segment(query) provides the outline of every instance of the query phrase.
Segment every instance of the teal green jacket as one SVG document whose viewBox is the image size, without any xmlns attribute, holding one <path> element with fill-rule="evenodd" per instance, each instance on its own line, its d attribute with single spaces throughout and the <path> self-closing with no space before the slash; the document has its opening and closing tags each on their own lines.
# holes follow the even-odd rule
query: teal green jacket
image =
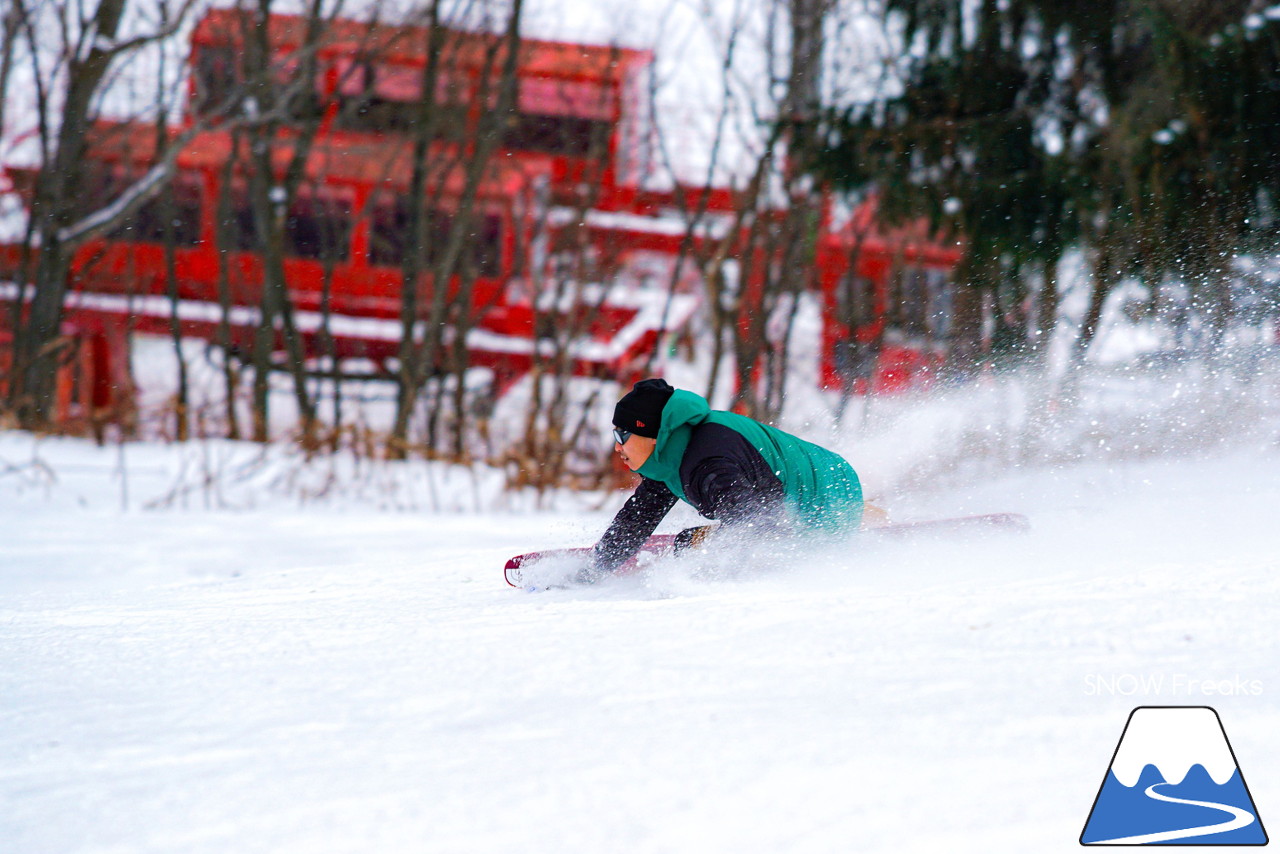
<svg viewBox="0 0 1280 854">
<path fill-rule="evenodd" d="M 685 455 L 696 427 L 709 423 L 728 428 L 741 436 L 760 454 L 768 468 L 779 479 L 791 522 L 805 529 L 832 532 L 858 529 L 863 514 L 863 497 L 859 478 L 850 464 L 838 454 L 773 427 L 734 413 L 712 410 L 703 397 L 685 390 L 676 390 L 664 407 L 654 452 L 638 471 L 643 477 L 664 484 L 674 496 L 697 506 L 686 494 L 681 477 L 682 464 L 689 468 Z"/>
</svg>

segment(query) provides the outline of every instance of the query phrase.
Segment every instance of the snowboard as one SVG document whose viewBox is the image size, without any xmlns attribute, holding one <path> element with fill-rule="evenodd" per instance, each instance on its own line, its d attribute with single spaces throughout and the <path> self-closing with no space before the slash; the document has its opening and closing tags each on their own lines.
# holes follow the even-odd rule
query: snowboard
<svg viewBox="0 0 1280 854">
<path fill-rule="evenodd" d="M 505 581 L 512 587 L 535 590 L 572 585 L 581 570 L 590 564 L 593 547 L 578 547 L 536 551 L 514 556 L 507 561 L 504 570 Z M 895 541 L 934 536 L 947 536 L 1002 532 L 1024 532 L 1031 528 L 1026 516 L 1015 513 L 996 513 L 916 522 L 889 524 L 860 531 L 857 536 L 873 540 Z M 610 574 L 616 576 L 630 575 L 643 569 L 676 550 L 678 534 L 658 534 L 648 538 L 638 553 Z M 704 531 L 714 526 L 704 526 Z"/>
</svg>

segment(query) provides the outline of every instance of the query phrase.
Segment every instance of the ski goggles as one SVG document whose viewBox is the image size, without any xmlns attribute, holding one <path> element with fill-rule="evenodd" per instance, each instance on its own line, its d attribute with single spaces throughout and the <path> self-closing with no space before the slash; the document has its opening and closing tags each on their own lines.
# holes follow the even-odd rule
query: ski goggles
<svg viewBox="0 0 1280 854">
<path fill-rule="evenodd" d="M 613 437 L 618 445 L 624 445 L 630 438 L 633 434 L 632 432 L 619 429 L 615 427 L 612 431 Z"/>
</svg>

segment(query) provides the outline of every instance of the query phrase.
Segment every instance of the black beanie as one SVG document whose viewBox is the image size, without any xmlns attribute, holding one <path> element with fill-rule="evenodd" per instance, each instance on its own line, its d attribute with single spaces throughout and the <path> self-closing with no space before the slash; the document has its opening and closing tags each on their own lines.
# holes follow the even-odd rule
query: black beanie
<svg viewBox="0 0 1280 854">
<path fill-rule="evenodd" d="M 662 411 L 675 389 L 664 380 L 659 378 L 640 380 L 634 385 L 633 389 L 621 398 L 615 408 L 613 423 L 617 428 L 645 437 L 656 438 L 661 421 Z"/>
</svg>

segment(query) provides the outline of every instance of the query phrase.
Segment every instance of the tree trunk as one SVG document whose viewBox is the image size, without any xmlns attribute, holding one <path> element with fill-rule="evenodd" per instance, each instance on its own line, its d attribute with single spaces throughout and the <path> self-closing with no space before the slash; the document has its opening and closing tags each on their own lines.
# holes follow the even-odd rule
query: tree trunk
<svg viewBox="0 0 1280 854">
<path fill-rule="evenodd" d="M 428 13 L 426 59 L 422 79 L 422 100 L 414 119 L 413 136 L 412 175 L 406 197 L 408 216 L 406 230 L 412 239 L 405 248 L 403 261 L 400 311 L 401 331 L 398 353 L 396 412 L 386 451 L 391 459 L 403 459 L 407 454 L 409 424 L 420 393 L 430 369 L 424 362 L 418 342 L 420 291 L 424 284 L 423 272 L 426 268 L 426 248 L 432 237 L 428 219 L 426 185 L 428 180 L 430 143 L 439 130 L 439 112 L 435 109 L 441 58 L 447 31 L 440 19 L 440 0 L 432 0 Z"/>
<path fill-rule="evenodd" d="M 36 287 L 28 315 L 17 340 L 9 398 L 22 428 L 36 430 L 47 429 L 54 415 L 54 400 L 63 309 L 74 245 L 65 245 L 60 232 L 73 222 L 84 172 L 87 133 L 91 125 L 91 105 L 114 54 L 111 47 L 126 6 L 126 0 L 101 0 L 81 39 L 89 50 L 78 50 L 68 62 L 66 95 L 51 163 L 47 163 L 38 176 L 32 211 L 38 222 L 40 253 L 35 276 Z"/>
<path fill-rule="evenodd" d="M 1031 356 L 1042 371 L 1046 366 L 1050 347 L 1057 326 L 1059 305 L 1058 276 L 1058 267 L 1061 260 L 1061 255 L 1045 262 L 1041 274 L 1041 283 L 1036 302 L 1036 315 L 1032 318 L 1033 326 L 1031 333 Z"/>
<path fill-rule="evenodd" d="M 182 332 L 179 311 L 180 296 L 177 279 L 175 236 L 173 226 L 175 210 L 172 185 L 162 193 L 160 205 L 164 222 L 164 256 L 167 294 L 170 302 L 170 334 L 177 366 L 177 385 L 174 416 L 175 440 L 185 443 L 190 437 L 190 424 L 188 374 L 187 367 L 182 349 Z"/>
<path fill-rule="evenodd" d="M 237 406 L 239 387 L 239 372 L 235 365 L 237 359 L 231 327 L 231 315 L 232 305 L 229 254 L 232 250 L 232 242 L 227 229 L 233 215 L 231 200 L 232 184 L 237 158 L 237 153 L 240 149 L 239 132 L 233 132 L 229 156 L 223 168 L 218 189 L 218 199 L 216 204 L 215 243 L 218 259 L 218 281 L 219 319 L 216 339 L 223 353 L 223 378 L 225 393 L 225 416 L 227 420 L 227 438 L 234 441 L 240 440 L 241 436 Z"/>
<path fill-rule="evenodd" d="M 519 50 L 523 0 L 513 0 L 505 33 L 489 54 L 480 75 L 480 100 L 486 104 L 492 83 L 491 70 L 498 54 L 503 58 L 495 107 L 483 114 L 464 166 L 463 186 L 443 250 L 430 268 L 431 297 L 421 344 L 416 343 L 417 316 L 402 306 L 401 378 L 395 423 L 388 444 L 388 454 L 394 458 L 402 457 L 407 447 L 407 429 L 421 383 L 444 362 L 446 334 L 449 329 L 458 334 L 457 319 L 470 309 L 472 290 L 468 276 L 462 276 L 457 293 L 450 293 L 455 276 L 459 273 L 463 249 L 472 230 L 474 210 L 482 181 L 501 140 L 506 119 L 515 108 L 517 98 Z M 410 195 L 410 218 L 426 216 L 415 203 Z M 418 145 L 425 147 L 430 124 L 420 130 Z M 418 284 L 406 274 L 404 286 L 406 292 Z M 415 189 L 425 182 L 425 174 L 415 174 Z M 436 4 L 432 6 L 432 16 L 439 10 Z M 456 381 L 463 382 L 463 375 L 459 373 Z"/>
<path fill-rule="evenodd" d="M 984 268 L 985 260 L 975 258 L 969 253 L 957 268 L 954 290 L 953 314 L 947 349 L 947 372 L 950 376 L 962 379 L 973 376 L 977 371 L 982 355 L 983 294 L 988 284 L 988 270 Z"/>
<path fill-rule="evenodd" d="M 190 434 L 188 372 L 182 348 L 182 331 L 179 307 L 180 299 L 177 277 L 175 220 L 176 212 L 174 183 L 171 179 L 164 186 L 156 200 L 162 221 L 162 234 L 166 288 L 170 309 L 170 333 L 177 369 L 177 386 L 174 403 L 174 438 L 180 442 L 188 441 Z M 164 90 L 165 66 L 163 56 L 157 82 L 156 104 L 158 109 L 155 127 L 155 145 L 157 153 L 164 151 L 169 122 Z M 161 3 L 160 11 L 162 22 L 167 16 L 167 7 Z"/>
<path fill-rule="evenodd" d="M 5 119 L 8 88 L 14 50 L 24 14 L 23 0 L 10 0 L 9 10 L 0 19 L 0 139 L 5 138 Z"/>
<path fill-rule="evenodd" d="M 256 19 L 244 18 L 244 59 L 253 99 L 267 114 L 275 113 L 278 118 L 253 125 L 248 135 L 252 168 L 249 183 L 250 203 L 261 249 L 262 273 L 259 325 L 254 339 L 254 441 L 265 442 L 269 439 L 268 398 L 272 356 L 277 348 L 277 338 L 281 339 L 300 421 L 300 442 L 308 453 L 318 448 L 316 411 L 307 386 L 304 346 L 294 323 L 292 300 L 288 292 L 284 263 L 285 218 L 301 181 L 321 122 L 316 116 L 293 122 L 295 131 L 288 143 L 293 148 L 283 175 L 277 176 L 274 153 L 283 119 L 290 107 L 278 94 L 278 83 L 270 73 L 273 58 L 267 23 L 272 11 L 272 0 L 257 0 Z M 293 74 L 309 89 L 315 76 L 314 49 L 324 32 L 320 5 L 313 1 L 307 14 L 300 64 Z"/>
<path fill-rule="evenodd" d="M 1094 265 L 1090 297 L 1079 333 L 1072 346 L 1063 383 L 1063 396 L 1069 400 L 1075 397 L 1088 351 L 1098 333 L 1103 309 L 1107 298 L 1120 278 L 1112 245 L 1112 234 L 1103 234 L 1098 242 L 1098 252 Z"/>
</svg>

